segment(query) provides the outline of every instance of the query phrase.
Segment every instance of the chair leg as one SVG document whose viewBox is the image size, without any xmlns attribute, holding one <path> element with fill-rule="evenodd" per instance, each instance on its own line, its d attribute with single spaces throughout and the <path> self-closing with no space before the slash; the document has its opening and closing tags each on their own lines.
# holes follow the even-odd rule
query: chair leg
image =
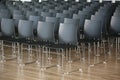
<svg viewBox="0 0 120 80">
<path fill-rule="evenodd" d="M 16 51 L 17 47 L 15 42 L 13 42 L 12 45 L 12 58 L 16 58 L 17 56 L 16 55 Z"/>
<path fill-rule="evenodd" d="M 116 37 L 116 61 L 119 60 L 120 60 L 120 38 L 118 37 Z"/>
<path fill-rule="evenodd" d="M 91 45 L 92 44 L 88 43 L 88 63 L 89 67 L 94 66 L 92 65 L 91 64 Z"/>
<path fill-rule="evenodd" d="M 28 45 L 28 54 L 27 52 L 28 56 L 28 62 L 31 62 L 32 60 L 32 55 L 33 57 L 32 52 L 32 46 L 30 45 Z"/>
<path fill-rule="evenodd" d="M 23 62 L 23 44 L 20 45 L 20 43 L 17 43 L 18 49 L 18 59 L 17 57 L 19 66 L 23 67 L 25 64 Z"/>
<path fill-rule="evenodd" d="M 69 48 L 68 51 L 68 63 L 72 63 L 71 54 L 71 50 L 73 49 Z"/>
<path fill-rule="evenodd" d="M 104 40 L 103 42 L 103 47 L 104 59 L 103 63 L 106 64 L 107 60 L 107 57 L 106 51 L 105 47 L 106 49 L 105 42 Z"/>
<path fill-rule="evenodd" d="M 4 49 L 3 45 L 3 41 L 4 40 L 0 41 L 1 46 L 1 50 L 0 54 L 1 52 L 0 57 L 0 62 L 3 63 L 5 62 Z"/>
<path fill-rule="evenodd" d="M 41 54 L 40 52 L 41 58 L 41 66 L 40 64 L 41 68 L 42 71 L 46 70 L 45 61 L 46 61 L 45 58 L 46 58 L 44 52 L 47 53 L 45 51 L 45 47 L 42 47 Z"/>
<path fill-rule="evenodd" d="M 38 46 L 38 50 L 37 52 L 37 48 L 36 46 L 37 57 L 37 61 L 36 62 L 39 67 L 40 65 L 41 61 L 40 63 L 41 59 L 41 54 L 42 50 L 41 46 Z"/>
</svg>

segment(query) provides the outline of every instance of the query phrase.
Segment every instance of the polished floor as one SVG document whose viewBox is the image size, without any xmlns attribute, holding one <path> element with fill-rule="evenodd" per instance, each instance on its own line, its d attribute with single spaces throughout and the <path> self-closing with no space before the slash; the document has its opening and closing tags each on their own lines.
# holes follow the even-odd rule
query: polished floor
<svg viewBox="0 0 120 80">
<path fill-rule="evenodd" d="M 64 65 L 64 71 L 60 71 L 62 70 L 56 67 L 53 67 L 49 68 L 44 71 L 42 71 L 38 65 L 36 63 L 28 64 L 23 67 L 19 67 L 17 63 L 17 60 L 16 59 L 12 60 L 9 60 L 3 63 L 0 63 L 0 80 L 120 80 L 120 60 L 117 60 L 116 62 L 115 53 L 114 49 L 112 49 L 112 51 L 108 58 L 108 60 L 106 64 L 101 63 L 96 65 L 92 67 L 88 67 L 88 65 L 84 62 L 80 64 L 79 60 L 76 60 L 76 61 L 72 63 L 68 63 Z M 55 57 L 54 57 L 52 61 L 53 63 L 57 63 L 55 62 L 57 61 Z M 82 68 L 83 71 L 81 72 L 77 69 Z M 73 71 L 68 74 L 66 74 L 66 72 L 70 72 L 68 71 Z"/>
</svg>

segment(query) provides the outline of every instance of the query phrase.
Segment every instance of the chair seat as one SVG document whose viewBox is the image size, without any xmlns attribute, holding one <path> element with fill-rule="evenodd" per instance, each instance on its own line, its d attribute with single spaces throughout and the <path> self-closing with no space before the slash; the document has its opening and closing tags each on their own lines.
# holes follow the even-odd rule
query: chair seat
<svg viewBox="0 0 120 80">
<path fill-rule="evenodd" d="M 13 37 L 1 36 L 0 35 L 0 40 L 2 40 L 12 42 L 18 42 L 18 40 L 17 39 Z"/>
<path fill-rule="evenodd" d="M 54 44 L 46 45 L 46 47 L 53 48 L 57 48 L 55 49 L 59 48 L 63 49 L 70 48 L 75 48 L 76 46 L 77 45 L 65 44 L 56 44 L 58 43 Z"/>
<path fill-rule="evenodd" d="M 81 39 L 79 40 L 79 44 L 82 43 L 89 43 L 98 42 L 102 40 L 92 39 Z"/>
</svg>

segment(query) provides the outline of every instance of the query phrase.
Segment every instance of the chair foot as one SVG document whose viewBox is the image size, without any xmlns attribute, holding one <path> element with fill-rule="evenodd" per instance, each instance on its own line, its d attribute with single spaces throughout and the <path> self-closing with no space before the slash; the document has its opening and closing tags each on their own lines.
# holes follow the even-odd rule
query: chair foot
<svg viewBox="0 0 120 80">
<path fill-rule="evenodd" d="M 72 63 L 74 61 L 71 60 L 69 61 L 68 62 L 68 63 Z"/>
<path fill-rule="evenodd" d="M 103 64 L 107 64 L 106 60 L 105 62 L 104 60 Z"/>
<path fill-rule="evenodd" d="M 94 64 L 90 64 L 92 65 L 89 65 L 89 67 L 94 67 Z"/>
<path fill-rule="evenodd" d="M 83 72 L 83 71 L 80 67 L 79 72 Z"/>
<path fill-rule="evenodd" d="M 24 64 L 19 64 L 19 67 L 24 67 L 26 65 Z"/>
<path fill-rule="evenodd" d="M 43 67 L 39 70 L 44 71 L 47 69 Z"/>
</svg>

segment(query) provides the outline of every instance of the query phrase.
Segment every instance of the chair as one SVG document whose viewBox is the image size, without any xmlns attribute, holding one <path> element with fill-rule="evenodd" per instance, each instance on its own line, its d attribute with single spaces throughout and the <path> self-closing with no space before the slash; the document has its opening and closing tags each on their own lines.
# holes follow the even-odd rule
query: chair
<svg viewBox="0 0 120 80">
<path fill-rule="evenodd" d="M 63 63 L 67 61 L 67 62 L 71 63 L 72 62 L 71 55 L 71 51 L 73 48 L 74 50 L 76 46 L 77 48 L 77 41 L 78 43 L 77 38 L 77 28 L 76 24 L 60 23 L 59 32 L 59 36 L 58 43 L 53 43 L 49 45 L 47 45 L 48 50 L 51 51 L 51 49 L 55 49 L 57 51 L 58 61 L 57 67 L 60 68 L 64 69 L 63 68 L 63 65 L 64 67 Z M 64 60 L 63 56 L 65 56 L 66 61 Z M 66 53 L 66 57 L 65 55 Z"/>
<path fill-rule="evenodd" d="M 100 55 L 100 49 L 99 51 L 100 45 L 100 43 L 102 39 L 101 30 L 102 32 L 101 22 L 99 21 L 89 20 L 85 20 L 84 30 L 85 40 L 84 39 L 85 43 L 89 44 L 87 45 L 88 47 L 88 62 L 89 66 L 94 66 L 95 64 L 99 64 L 100 62 L 95 59 L 99 59 Z M 92 48 L 91 50 L 91 45 L 93 45 L 94 49 L 93 47 L 94 53 L 94 55 L 93 53 L 94 57 L 94 63 L 91 64 L 91 58 L 92 56 L 93 57 L 92 55 L 91 57 L 91 52 Z M 106 63 L 107 58 L 106 60 L 106 54 L 104 50 L 104 58 L 103 62 Z M 105 44 L 103 47 L 105 48 Z"/>
<path fill-rule="evenodd" d="M 111 34 L 111 36 L 115 38 L 116 38 L 116 60 L 119 60 L 120 58 L 120 51 L 119 47 L 120 43 L 120 37 L 119 39 L 120 35 L 119 32 L 120 34 L 120 27 L 119 29 L 120 22 L 119 24 L 120 18 L 120 17 L 116 17 L 112 16 L 110 26 L 111 24 L 110 28 L 111 32 L 110 30 Z"/>
<path fill-rule="evenodd" d="M 32 47 L 31 43 L 34 41 L 33 28 L 33 22 L 32 21 L 24 20 L 19 20 L 18 27 L 18 39 L 17 37 L 19 44 L 19 48 L 20 52 L 18 54 L 18 62 L 19 66 L 24 66 L 24 65 L 29 63 L 33 63 L 34 61 L 32 57 L 33 57 L 32 54 L 33 56 L 32 51 Z M 27 59 L 25 63 L 23 60 L 24 60 L 23 50 L 27 50 L 28 52 L 27 51 L 28 57 L 28 61 Z M 27 45 L 27 48 L 24 48 L 24 45 Z"/>
<path fill-rule="evenodd" d="M 17 51 L 15 50 L 17 49 L 15 37 L 15 27 L 14 20 L 12 19 L 2 18 L 1 23 L 1 34 L 0 38 L 1 46 L 1 51 L 0 58 L 1 56 L 0 61 L 0 62 L 4 62 L 4 60 L 15 59 L 16 57 L 17 52 L 16 54 Z M 4 57 L 5 46 L 6 47 L 12 47 L 12 49 L 10 50 L 12 50 L 11 54 L 8 58 Z M 12 43 L 12 45 L 8 45 L 8 43 Z"/>
<path fill-rule="evenodd" d="M 55 42 L 54 33 L 54 24 L 49 22 L 43 22 L 39 21 L 38 23 L 37 32 L 37 37 L 38 39 L 37 44 L 39 48 L 39 52 L 37 62 L 41 67 L 42 70 L 43 68 L 43 70 L 47 67 L 49 66 L 48 60 L 50 57 L 48 50 L 46 47 L 46 45 L 48 45 Z M 47 54 L 42 54 L 45 53 Z M 44 51 L 45 50 L 47 51 Z"/>
</svg>

